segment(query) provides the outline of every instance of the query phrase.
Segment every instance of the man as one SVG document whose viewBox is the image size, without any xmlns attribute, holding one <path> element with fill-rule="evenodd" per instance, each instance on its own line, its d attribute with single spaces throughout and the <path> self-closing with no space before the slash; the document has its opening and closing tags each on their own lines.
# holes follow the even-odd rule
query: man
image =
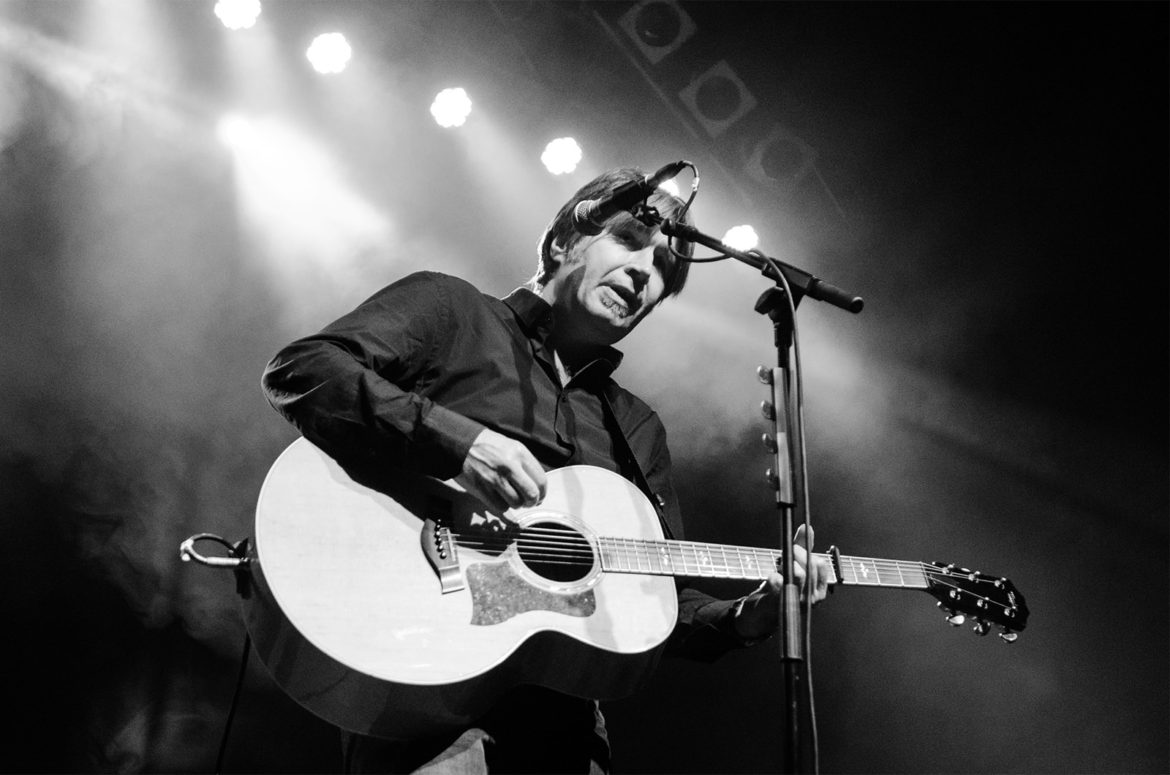
<svg viewBox="0 0 1170 775">
<path fill-rule="evenodd" d="M 635 168 L 608 172 L 582 187 L 557 213 L 541 240 L 539 269 L 529 284 L 501 300 L 485 296 L 460 279 L 420 272 L 385 288 L 320 333 L 288 345 L 269 364 L 263 380 L 270 402 L 311 441 L 346 466 L 399 466 L 442 479 L 452 478 L 496 511 L 538 504 L 546 493 L 546 469 L 585 463 L 617 471 L 638 485 L 658 508 L 667 537 L 682 538 L 683 527 L 670 477 L 670 459 L 661 422 L 646 405 L 611 379 L 622 355 L 613 348 L 667 297 L 683 290 L 689 264 L 674 257 L 662 232 L 623 212 L 607 220 L 600 235 L 585 236 L 573 228 L 571 217 L 577 202 L 599 198 L 644 174 Z M 533 686 L 517 687 L 478 723 L 456 736 L 401 742 L 343 734 L 348 771 L 498 772 L 606 772 L 609 766 L 608 743 L 597 703 Z M 769 636 L 776 629 L 780 576 L 774 575 L 749 596 L 725 602 L 684 587 L 679 594 L 679 621 L 669 647 L 672 652 L 706 660 Z M 682 201 L 659 190 L 648 201 L 665 217 L 685 217 Z M 814 601 L 825 597 L 825 577 L 815 574 Z M 803 582 L 805 554 L 797 549 L 798 574 Z M 690 244 L 674 246 L 689 256 Z"/>
</svg>

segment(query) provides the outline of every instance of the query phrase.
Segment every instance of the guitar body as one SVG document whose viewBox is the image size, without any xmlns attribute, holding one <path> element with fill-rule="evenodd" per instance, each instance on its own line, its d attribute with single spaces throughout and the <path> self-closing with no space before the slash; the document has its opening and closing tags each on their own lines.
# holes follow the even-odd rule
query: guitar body
<svg viewBox="0 0 1170 775">
<path fill-rule="evenodd" d="M 375 489 L 354 481 L 336 462 L 302 438 L 280 455 L 263 485 L 257 509 L 250 588 L 244 602 L 246 622 L 259 656 L 281 688 L 316 715 L 349 731 L 390 738 L 410 738 L 465 726 L 483 713 L 510 687 L 530 682 L 584 697 L 609 698 L 627 695 L 646 678 L 677 618 L 675 580 L 662 576 L 601 572 L 596 535 L 660 541 L 658 517 L 642 493 L 620 476 L 598 468 L 579 466 L 550 471 L 548 496 L 538 508 L 509 510 L 504 516 L 519 527 L 573 536 L 587 560 L 567 568 L 534 560 L 492 530 L 481 503 L 452 485 L 421 478 Z M 460 535 L 496 535 L 496 540 L 457 546 L 438 527 L 447 526 Z"/>
</svg>

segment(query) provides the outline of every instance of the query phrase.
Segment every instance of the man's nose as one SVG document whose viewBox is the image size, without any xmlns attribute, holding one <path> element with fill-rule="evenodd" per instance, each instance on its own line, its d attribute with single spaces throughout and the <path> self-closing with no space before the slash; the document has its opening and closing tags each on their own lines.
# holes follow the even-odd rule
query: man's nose
<svg viewBox="0 0 1170 775">
<path fill-rule="evenodd" d="M 626 271 L 639 285 L 643 285 L 648 282 L 653 270 L 654 252 L 652 248 L 648 247 L 632 253 L 629 260 L 626 265 Z"/>
</svg>

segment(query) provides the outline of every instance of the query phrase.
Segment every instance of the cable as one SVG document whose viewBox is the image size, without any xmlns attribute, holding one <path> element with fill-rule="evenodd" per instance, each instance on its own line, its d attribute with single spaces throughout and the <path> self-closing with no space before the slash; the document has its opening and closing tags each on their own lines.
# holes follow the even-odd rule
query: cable
<svg viewBox="0 0 1170 775">
<path fill-rule="evenodd" d="M 233 544 L 222 537 L 211 533 L 200 533 L 187 538 L 180 546 L 180 558 L 185 562 L 195 561 L 203 565 L 219 569 L 231 569 L 236 576 L 237 591 L 243 594 L 242 590 L 245 584 L 246 573 L 251 561 L 248 556 L 248 538 Z M 215 763 L 215 774 L 221 775 L 231 728 L 234 720 L 246 673 L 251 647 L 250 635 L 245 626 L 245 635 L 240 662 L 240 667 Z M 227 557 L 207 557 L 195 550 L 195 544 L 201 541 L 214 541 L 227 549 Z"/>
<path fill-rule="evenodd" d="M 222 775 L 224 758 L 230 733 L 245 677 L 251 647 L 250 634 L 245 630 L 245 635 L 238 676 L 216 760 L 215 771 L 216 775 Z"/>
<path fill-rule="evenodd" d="M 813 590 L 809 590 L 802 601 L 804 653 L 805 692 L 809 710 L 809 724 L 814 775 L 819 774 L 819 734 L 817 725 L 813 687 L 811 636 Z M 803 429 L 803 375 L 795 301 L 787 278 L 773 259 L 758 251 L 751 251 L 769 264 L 782 285 L 788 306 L 792 329 L 792 347 L 793 351 L 792 366 L 795 409 L 798 416 L 798 426 Z M 807 462 L 801 468 L 801 492 L 806 530 L 804 547 L 806 551 L 807 569 L 813 568 L 814 557 L 811 544 L 813 532 L 809 494 Z M 806 461 L 806 449 L 804 432 L 799 435 L 801 460 Z M 806 590 L 811 582 L 811 571 L 806 570 Z"/>
<path fill-rule="evenodd" d="M 723 253 L 713 257 L 697 258 L 685 254 L 675 248 L 677 238 L 673 236 L 668 236 L 667 247 L 676 260 L 692 263 L 709 263 L 724 260 L 731 257 L 729 254 Z M 690 162 L 686 162 L 686 166 L 690 169 L 693 174 L 690 194 L 674 218 L 675 221 L 682 223 L 698 193 L 700 178 L 696 166 Z M 655 210 L 649 221 L 643 220 L 644 223 L 660 223 L 662 219 Z"/>
</svg>

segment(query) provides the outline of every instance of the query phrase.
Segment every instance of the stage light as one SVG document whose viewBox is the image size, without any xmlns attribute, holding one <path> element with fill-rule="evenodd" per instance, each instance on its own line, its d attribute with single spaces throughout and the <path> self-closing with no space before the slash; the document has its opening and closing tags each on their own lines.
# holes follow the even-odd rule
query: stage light
<svg viewBox="0 0 1170 775">
<path fill-rule="evenodd" d="M 555 175 L 570 173 L 574 171 L 584 155 L 576 140 L 570 137 L 562 137 L 549 142 L 541 156 L 541 161 L 549 172 Z"/>
<path fill-rule="evenodd" d="M 650 63 L 655 64 L 677 49 L 696 33 L 696 26 L 691 17 L 673 0 L 644 0 L 631 7 L 617 23 Z"/>
<path fill-rule="evenodd" d="M 757 247 L 759 243 L 759 238 L 753 227 L 749 225 L 741 225 L 732 227 L 728 230 L 721 241 L 726 245 L 737 250 L 746 251 L 751 250 Z"/>
<path fill-rule="evenodd" d="M 252 123 L 241 116 L 234 114 L 229 114 L 220 118 L 216 127 L 216 134 L 221 143 L 233 150 L 246 147 L 253 135 Z"/>
<path fill-rule="evenodd" d="M 721 60 L 697 77 L 679 93 L 680 99 L 712 138 L 716 138 L 755 107 L 758 102 L 740 78 L 725 60 Z"/>
<path fill-rule="evenodd" d="M 352 49 L 343 34 L 334 32 L 318 35 L 312 42 L 306 52 L 307 57 L 316 71 L 323 74 L 334 74 L 342 72 L 347 65 L 352 55 Z"/>
<path fill-rule="evenodd" d="M 813 170 L 818 157 L 818 152 L 805 141 L 777 123 L 769 132 L 752 147 L 745 161 L 745 172 L 758 182 L 771 188 L 783 191 L 790 191 Z"/>
<path fill-rule="evenodd" d="M 213 10 L 216 15 L 226 27 L 232 30 L 247 29 L 253 27 L 261 11 L 261 4 L 259 0 L 218 0 Z"/>
<path fill-rule="evenodd" d="M 471 112 L 472 102 L 463 88 L 448 88 L 439 92 L 430 107 L 430 112 L 441 127 L 448 128 L 462 126 Z"/>
<path fill-rule="evenodd" d="M 676 181 L 672 179 L 668 179 L 659 184 L 659 189 L 660 189 L 673 196 L 681 198 L 680 190 Z"/>
</svg>

